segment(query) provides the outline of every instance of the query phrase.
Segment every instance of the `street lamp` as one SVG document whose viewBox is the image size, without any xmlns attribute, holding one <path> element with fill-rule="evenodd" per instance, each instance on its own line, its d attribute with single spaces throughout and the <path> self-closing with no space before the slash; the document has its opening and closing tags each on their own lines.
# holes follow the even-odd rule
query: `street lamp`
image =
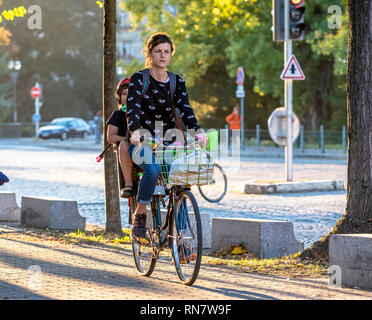
<svg viewBox="0 0 372 320">
<path fill-rule="evenodd" d="M 10 71 L 10 76 L 12 80 L 13 84 L 13 94 L 14 112 L 13 121 L 15 122 L 19 122 L 17 120 L 17 113 L 16 94 L 16 84 L 19 73 L 20 70 L 22 66 L 21 61 L 17 60 L 10 60 L 8 63 L 8 68 Z"/>
</svg>

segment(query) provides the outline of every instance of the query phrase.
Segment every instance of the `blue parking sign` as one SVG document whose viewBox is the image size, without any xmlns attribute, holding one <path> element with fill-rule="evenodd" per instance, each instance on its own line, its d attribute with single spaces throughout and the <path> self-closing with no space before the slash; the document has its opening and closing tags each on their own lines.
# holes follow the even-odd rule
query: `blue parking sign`
<svg viewBox="0 0 372 320">
<path fill-rule="evenodd" d="M 32 118 L 32 122 L 35 123 L 36 123 L 40 122 L 41 118 L 39 114 L 33 114 Z"/>
</svg>

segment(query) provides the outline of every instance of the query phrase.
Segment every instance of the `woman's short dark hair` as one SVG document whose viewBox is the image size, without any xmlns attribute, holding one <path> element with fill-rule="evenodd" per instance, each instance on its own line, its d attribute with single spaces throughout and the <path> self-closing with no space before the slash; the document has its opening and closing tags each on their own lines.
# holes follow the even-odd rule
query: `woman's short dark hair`
<svg viewBox="0 0 372 320">
<path fill-rule="evenodd" d="M 153 48 L 159 44 L 164 43 L 169 43 L 171 47 L 171 54 L 173 55 L 175 52 L 175 47 L 174 43 L 172 39 L 167 33 L 163 32 L 160 32 L 153 34 L 148 40 L 144 49 L 144 52 L 146 60 L 146 68 L 150 68 L 151 66 L 151 61 L 150 54 Z"/>
</svg>

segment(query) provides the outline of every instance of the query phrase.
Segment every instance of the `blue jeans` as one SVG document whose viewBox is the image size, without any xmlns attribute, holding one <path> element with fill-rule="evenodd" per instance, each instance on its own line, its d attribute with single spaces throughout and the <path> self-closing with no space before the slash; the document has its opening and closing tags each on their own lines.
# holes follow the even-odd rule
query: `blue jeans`
<svg viewBox="0 0 372 320">
<path fill-rule="evenodd" d="M 129 154 L 134 163 L 138 165 L 144 172 L 140 182 L 137 197 L 137 201 L 142 204 L 150 204 L 159 176 L 161 172 L 161 168 L 159 162 L 156 158 L 152 151 L 149 147 L 144 147 L 140 149 L 137 146 L 130 144 L 129 150 Z"/>
</svg>

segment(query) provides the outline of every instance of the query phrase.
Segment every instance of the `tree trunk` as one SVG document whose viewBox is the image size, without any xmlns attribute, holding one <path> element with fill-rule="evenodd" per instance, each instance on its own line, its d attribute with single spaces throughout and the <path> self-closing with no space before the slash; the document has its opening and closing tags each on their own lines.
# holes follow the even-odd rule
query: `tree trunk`
<svg viewBox="0 0 372 320">
<path fill-rule="evenodd" d="M 348 54 L 347 100 L 348 116 L 348 137 L 349 141 L 348 162 L 347 201 L 345 214 L 341 217 L 328 235 L 315 243 L 301 254 L 300 258 L 328 258 L 328 242 L 330 234 L 372 233 L 372 89 L 372 2 L 368 0 L 349 0 L 349 12 L 350 16 Z"/>
<path fill-rule="evenodd" d="M 103 127 L 104 143 L 105 148 L 107 144 L 107 127 L 106 122 L 115 108 L 115 101 L 114 97 L 116 80 L 116 1 L 109 0 L 111 1 L 105 1 L 104 8 L 103 44 L 104 49 L 103 74 L 103 85 L 104 89 L 103 96 L 103 113 L 104 123 Z M 105 195 L 106 229 L 107 232 L 121 233 L 120 203 L 117 172 L 117 167 L 116 156 L 111 147 L 105 154 L 104 161 Z"/>
</svg>

